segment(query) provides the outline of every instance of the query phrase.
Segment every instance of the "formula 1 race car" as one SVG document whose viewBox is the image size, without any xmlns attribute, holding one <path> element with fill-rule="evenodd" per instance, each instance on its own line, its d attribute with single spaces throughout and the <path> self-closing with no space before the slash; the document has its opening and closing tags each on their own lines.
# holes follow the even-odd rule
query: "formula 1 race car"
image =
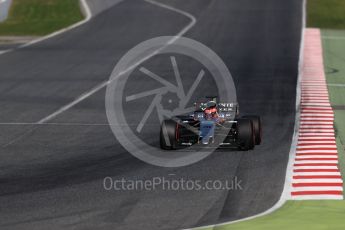
<svg viewBox="0 0 345 230">
<path fill-rule="evenodd" d="M 162 121 L 160 133 L 160 145 L 162 149 L 168 150 L 181 148 L 190 146 L 213 147 L 227 147 L 238 148 L 242 150 L 250 150 L 261 143 L 262 130 L 261 125 L 261 121 L 259 116 L 239 116 L 239 107 L 238 103 L 217 103 L 215 98 L 213 97 L 211 101 L 195 103 L 195 112 L 186 115 L 178 116 Z"/>
</svg>

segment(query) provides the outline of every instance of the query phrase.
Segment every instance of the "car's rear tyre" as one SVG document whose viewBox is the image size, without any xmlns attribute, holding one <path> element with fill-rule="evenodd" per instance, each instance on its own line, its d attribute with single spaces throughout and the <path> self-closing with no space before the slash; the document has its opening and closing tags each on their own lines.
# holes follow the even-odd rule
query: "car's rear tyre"
<svg viewBox="0 0 345 230">
<path fill-rule="evenodd" d="M 176 149 L 176 129 L 178 124 L 175 121 L 171 120 L 164 120 L 161 125 L 160 134 L 160 147 L 165 150 L 169 150 Z"/>
<path fill-rule="evenodd" d="M 243 118 L 250 119 L 252 121 L 254 129 L 255 143 L 256 145 L 260 145 L 262 140 L 262 131 L 261 120 L 260 116 L 251 115 L 249 116 L 243 116 Z"/>
<path fill-rule="evenodd" d="M 237 120 L 237 135 L 238 141 L 240 145 L 240 149 L 245 150 L 250 150 L 254 148 L 255 144 L 255 140 L 254 129 L 252 121 L 250 119 L 242 118 Z"/>
</svg>

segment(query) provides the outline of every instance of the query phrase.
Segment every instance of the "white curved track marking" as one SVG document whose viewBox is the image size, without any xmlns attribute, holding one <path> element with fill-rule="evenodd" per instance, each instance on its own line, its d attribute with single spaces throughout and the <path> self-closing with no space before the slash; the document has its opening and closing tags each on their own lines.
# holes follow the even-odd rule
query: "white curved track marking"
<svg viewBox="0 0 345 230">
<path fill-rule="evenodd" d="M 119 75 L 123 74 L 131 70 L 139 65 L 139 64 L 153 56 L 160 50 L 173 43 L 182 36 L 194 26 L 197 20 L 194 16 L 188 13 L 173 7 L 160 3 L 150 0 L 144 0 L 149 3 L 175 12 L 183 15 L 187 17 L 191 20 L 179 33 L 174 36 L 174 38 L 168 41 L 165 46 L 162 47 L 158 50 L 154 51 L 149 55 L 142 59 L 136 63 L 129 67 L 121 73 Z M 108 80 L 101 83 L 90 90 L 77 97 L 76 99 L 69 103 L 63 106 L 51 114 L 48 115 L 37 122 L 39 124 L 45 123 L 53 119 L 64 112 L 68 110 L 77 104 L 89 97 L 108 85 L 111 81 Z"/>
</svg>

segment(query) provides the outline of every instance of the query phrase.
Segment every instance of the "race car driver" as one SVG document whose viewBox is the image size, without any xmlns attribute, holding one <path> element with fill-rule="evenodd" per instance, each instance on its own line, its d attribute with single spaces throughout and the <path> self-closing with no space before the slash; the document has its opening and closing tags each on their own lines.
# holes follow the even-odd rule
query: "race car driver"
<svg viewBox="0 0 345 230">
<path fill-rule="evenodd" d="M 212 101 L 210 101 L 206 103 L 206 107 L 203 112 L 204 112 L 204 119 L 209 121 L 211 120 L 217 123 L 223 123 L 224 121 L 224 119 L 220 118 L 217 110 L 217 106 L 216 102 Z"/>
</svg>

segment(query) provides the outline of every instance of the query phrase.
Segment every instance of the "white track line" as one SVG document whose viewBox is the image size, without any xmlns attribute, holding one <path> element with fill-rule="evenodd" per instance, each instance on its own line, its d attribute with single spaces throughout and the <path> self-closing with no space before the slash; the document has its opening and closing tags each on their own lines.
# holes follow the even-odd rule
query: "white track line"
<svg viewBox="0 0 345 230">
<path fill-rule="evenodd" d="M 155 55 L 158 51 L 173 43 L 179 38 L 182 36 L 189 30 L 194 26 L 197 20 L 194 16 L 186 12 L 170 6 L 150 0 L 144 0 L 147 2 L 154 5 L 170 10 L 183 15 L 187 17 L 192 21 L 186 26 L 172 39 L 166 43 L 166 45 L 162 47 L 158 50 L 153 51 L 152 53 L 131 66 L 119 74 L 120 75 L 126 73 L 134 68 L 144 61 L 150 58 Z M 63 106 L 54 112 L 48 115 L 37 122 L 39 124 L 45 123 L 53 119 L 57 116 L 68 110 L 77 104 L 89 97 L 108 85 L 111 81 L 109 80 L 104 82 L 103 82 L 86 92 L 85 92 L 76 98 L 76 99 L 69 103 Z"/>
<path fill-rule="evenodd" d="M 299 137 L 303 138 L 308 137 L 316 138 L 314 137 L 321 137 L 325 138 L 327 137 L 331 138 L 334 137 L 334 133 L 301 133 L 300 132 Z"/>
<path fill-rule="evenodd" d="M 302 126 L 301 124 L 301 129 L 317 129 L 321 128 L 332 129 L 333 127 L 333 125 L 317 124 L 311 125 L 313 124 L 303 124 Z"/>
<path fill-rule="evenodd" d="M 299 145 L 301 144 L 299 142 L 298 145 L 298 149 L 313 148 L 326 148 L 330 149 L 328 148 L 335 149 L 336 147 L 336 145 L 335 144 L 329 145 L 319 143 L 317 144 Z"/>
<path fill-rule="evenodd" d="M 326 137 L 328 138 L 324 137 L 320 137 L 316 136 L 317 137 L 300 137 L 299 140 L 302 141 L 302 140 L 305 141 L 314 140 L 318 139 L 330 141 L 330 140 L 335 141 L 335 137 Z"/>
<path fill-rule="evenodd" d="M 46 123 L 62 113 L 66 111 L 74 106 L 97 92 L 111 82 L 105 81 L 94 87 L 90 90 L 80 95 L 76 99 L 62 107 L 56 111 L 35 123 L 39 125 Z M 85 23 L 91 19 L 91 13 L 90 9 L 85 0 L 80 0 L 84 9 L 86 14 L 86 18 L 82 21 L 78 23 L 66 28 L 44 37 L 33 41 L 29 43 L 22 46 L 18 47 L 18 49 L 29 46 L 36 43 L 52 37 L 60 34 L 77 27 Z M 144 0 L 147 2 L 173 11 L 181 14 L 191 19 L 191 22 L 178 33 L 174 38 L 170 40 L 167 44 L 168 45 L 174 42 L 191 28 L 195 25 L 196 21 L 195 17 L 193 15 L 170 6 L 155 2 L 151 0 Z M 26 135 L 39 126 L 32 126 L 34 127 L 24 133 L 13 140 L 1 146 L 4 148 L 12 144 Z M 141 60 L 144 61 L 154 55 L 156 51 L 154 51 L 151 56 L 149 54 L 146 59 Z M 9 50 L 2 53 L 6 53 L 13 50 Z M 134 67 L 136 66 L 131 66 Z"/>
<path fill-rule="evenodd" d="M 293 188 L 293 192 L 294 192 L 301 191 L 299 192 L 308 191 L 343 191 L 343 188 L 339 186 L 312 186 L 308 187 L 310 186 L 307 186 L 303 187 L 295 187 Z"/>
<path fill-rule="evenodd" d="M 299 139 L 298 143 L 300 144 L 298 145 L 303 144 L 309 144 L 307 145 L 312 144 L 334 144 L 335 146 L 336 142 L 335 141 L 319 140 L 310 141 L 306 140 L 301 140 Z"/>
<path fill-rule="evenodd" d="M 295 169 L 337 169 L 337 168 L 336 164 L 335 166 L 294 166 Z M 297 180 L 296 178 L 294 181 Z M 342 182 L 342 180 L 339 181 Z"/>
<path fill-rule="evenodd" d="M 341 173 L 339 172 L 296 172 L 292 175 L 295 176 L 341 176 Z M 334 160 L 335 161 L 329 161 L 332 162 L 338 162 Z M 323 160 L 322 162 L 324 162 Z"/>
<path fill-rule="evenodd" d="M 51 120 L 62 113 L 66 111 L 87 98 L 94 94 L 106 86 L 111 82 L 105 81 L 94 87 L 88 91 L 83 93 L 71 102 L 63 106 L 59 109 L 36 122 L 35 124 L 43 124 Z M 150 0 L 144 0 L 147 2 L 154 5 L 176 12 L 185 16 L 192 20 L 187 26 L 186 26 L 172 39 L 166 44 L 166 46 L 170 45 L 183 35 L 190 29 L 194 26 L 196 22 L 196 18 L 192 15 L 186 12 L 170 6 Z M 66 32 L 83 24 L 90 20 L 92 15 L 90 9 L 85 0 L 81 0 L 82 5 L 86 13 L 86 17 L 84 20 L 73 25 L 58 31 L 46 36 L 30 42 L 19 47 L 20 48 L 26 47 L 39 42 L 63 33 Z M 124 73 L 135 67 L 133 66 L 124 71 Z M 149 54 L 146 59 L 152 57 L 155 52 L 153 52 L 151 56 Z M 2 53 L 5 53 L 11 51 L 10 49 L 6 51 Z M 147 60 L 145 59 L 140 61 L 141 62 Z M 141 63 L 136 63 L 139 64 Z M 16 123 L 19 124 L 21 123 Z"/>
<path fill-rule="evenodd" d="M 306 160 L 302 162 L 298 162 L 294 164 L 338 164 L 338 161 L 337 160 L 333 160 L 323 161 L 325 160 L 319 161 L 315 160 L 311 161 Z"/>
<path fill-rule="evenodd" d="M 300 119 L 302 120 L 300 121 L 312 121 L 316 122 L 321 121 L 332 121 L 335 119 L 331 117 L 305 117 Z"/>
<path fill-rule="evenodd" d="M 333 126 L 333 122 L 325 121 L 318 121 L 320 122 L 314 121 L 304 121 L 299 124 L 307 126 L 305 125 L 329 125 Z"/>
<path fill-rule="evenodd" d="M 321 155 L 323 156 L 317 155 L 309 155 L 305 156 L 296 156 L 295 159 L 297 161 L 306 159 L 304 160 L 308 160 L 312 158 L 313 159 L 322 159 L 326 158 L 330 160 L 337 160 L 338 158 L 337 156 L 331 155 Z"/>
<path fill-rule="evenodd" d="M 85 15 L 85 19 L 79 22 L 68 27 L 62 29 L 50 34 L 32 41 L 28 43 L 22 45 L 16 48 L 2 51 L 1 50 L 0 55 L 8 53 L 22 48 L 30 46 L 37 43 L 48 39 L 66 32 L 82 25 L 86 23 L 90 20 L 92 16 L 91 11 L 86 1 L 87 0 L 79 0 L 84 11 Z M 22 138 L 35 129 L 35 127 L 33 127 L 9 142 L 1 146 L 3 148 L 8 146 L 12 144 L 18 140 Z"/>
<path fill-rule="evenodd" d="M 343 196 L 341 195 L 300 195 L 298 196 L 294 196 L 294 200 L 320 200 L 324 199 L 331 200 L 343 200 Z"/>
</svg>

